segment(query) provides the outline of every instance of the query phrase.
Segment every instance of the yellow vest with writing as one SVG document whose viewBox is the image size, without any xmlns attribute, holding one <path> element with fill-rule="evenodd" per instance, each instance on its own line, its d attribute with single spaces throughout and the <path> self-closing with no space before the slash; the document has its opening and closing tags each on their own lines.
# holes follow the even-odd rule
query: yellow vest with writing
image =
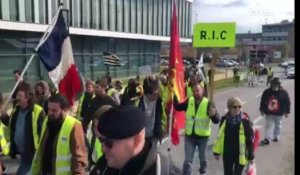
<svg viewBox="0 0 300 175">
<path fill-rule="evenodd" d="M 203 97 L 203 98 L 196 112 L 195 109 L 195 101 L 194 97 L 190 97 L 188 103 L 188 107 L 186 113 L 186 124 L 185 131 L 186 135 L 191 135 L 194 127 L 194 131 L 196 135 L 201 136 L 210 136 L 211 134 L 211 120 L 207 114 L 208 100 L 206 97 Z"/>
<path fill-rule="evenodd" d="M 246 139 L 244 131 L 244 128 L 242 122 L 240 123 L 239 134 L 239 164 L 244 165 L 246 165 L 247 161 L 246 156 L 246 143 L 245 145 Z M 225 120 L 221 127 L 219 131 L 218 137 L 213 147 L 213 152 L 220 155 L 223 155 L 224 145 L 225 132 L 226 124 L 226 120 Z"/>
<path fill-rule="evenodd" d="M 72 174 L 71 169 L 71 159 L 72 157 L 70 144 L 71 140 L 71 133 L 73 129 L 75 123 L 79 122 L 81 121 L 79 121 L 73 117 L 67 115 L 65 118 L 59 133 L 57 140 L 56 147 L 55 146 L 56 153 L 54 157 L 53 155 L 53 159 L 55 156 L 55 160 L 52 160 L 55 162 L 55 166 L 53 170 L 53 174 L 60 175 L 70 175 Z M 42 167 L 43 155 L 44 151 L 43 144 L 41 141 L 37 150 L 34 157 L 31 168 L 31 174 L 34 175 L 40 175 L 42 172 Z M 47 120 L 45 120 L 43 124 L 41 138 L 44 138 L 47 125 Z"/>
</svg>

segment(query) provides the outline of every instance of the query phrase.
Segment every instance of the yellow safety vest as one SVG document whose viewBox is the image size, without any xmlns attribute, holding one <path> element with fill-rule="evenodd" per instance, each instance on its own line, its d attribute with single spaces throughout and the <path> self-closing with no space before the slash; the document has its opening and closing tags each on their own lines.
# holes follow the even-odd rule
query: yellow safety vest
<svg viewBox="0 0 300 175">
<path fill-rule="evenodd" d="M 162 84 L 160 84 L 159 91 L 159 93 L 163 101 L 166 103 L 168 99 L 168 86 L 166 86 Z M 166 104 L 163 105 L 166 106 Z"/>
<path fill-rule="evenodd" d="M 59 135 L 57 139 L 56 148 L 55 146 L 56 153 L 54 163 L 55 161 L 54 174 L 59 175 L 70 175 L 72 174 L 71 169 L 71 160 L 72 156 L 71 151 L 71 144 L 70 146 L 71 138 L 71 133 L 73 129 L 75 123 L 79 123 L 81 122 L 71 116 L 66 116 L 59 132 Z M 32 163 L 31 170 L 31 174 L 34 175 L 40 175 L 42 171 L 43 154 L 44 150 L 42 141 L 43 139 L 40 140 L 39 146 L 36 152 Z M 46 119 L 43 124 L 41 138 L 44 138 L 47 125 L 47 119 Z"/>
<path fill-rule="evenodd" d="M 9 153 L 9 145 L 6 140 L 4 130 L 3 124 L 1 122 L 0 125 L 0 143 L 2 151 L 4 155 L 8 155 Z"/>
<path fill-rule="evenodd" d="M 107 91 L 107 95 L 110 97 L 112 97 L 113 93 L 116 92 L 117 92 L 117 90 L 113 88 L 111 88 Z"/>
<path fill-rule="evenodd" d="M 191 135 L 194 127 L 195 134 L 199 136 L 210 136 L 211 134 L 211 120 L 207 114 L 208 100 L 206 97 L 203 97 L 203 98 L 196 112 L 195 109 L 195 101 L 194 97 L 190 97 L 188 103 L 188 107 L 186 113 L 186 124 L 185 131 L 186 135 Z"/>
<path fill-rule="evenodd" d="M 37 149 L 39 141 L 38 128 L 38 121 L 40 114 L 43 110 L 43 108 L 37 104 L 34 104 L 34 107 L 32 113 L 32 128 L 34 144 L 35 149 Z M 16 108 L 14 108 L 11 116 L 15 114 Z M 10 117 L 10 123 L 11 125 L 11 121 L 12 117 Z"/>
<path fill-rule="evenodd" d="M 96 138 L 94 143 L 93 150 L 91 150 L 92 152 L 92 158 L 93 162 L 97 163 L 96 162 L 100 159 L 98 158 L 101 158 L 103 154 L 102 151 L 102 147 L 100 141 Z M 89 142 L 92 148 L 92 140 L 90 137 Z"/>
<path fill-rule="evenodd" d="M 246 156 L 246 143 L 245 145 L 246 139 L 244 131 L 244 128 L 242 122 L 240 123 L 239 136 L 239 164 L 244 165 L 246 165 L 247 161 Z M 214 145 L 213 148 L 213 152 L 220 155 L 223 155 L 224 145 L 225 132 L 226 124 L 226 120 L 225 120 L 221 127 L 219 131 L 217 140 L 216 140 Z"/>
<path fill-rule="evenodd" d="M 96 137 L 94 144 L 94 146 L 92 152 L 92 158 L 93 162 L 97 162 L 100 157 L 102 157 L 103 153 L 102 152 L 102 147 L 100 142 Z M 86 135 L 89 142 L 90 147 L 92 147 L 92 137 L 93 135 L 91 130 L 92 126 L 92 121 L 91 121 L 88 127 L 87 133 Z"/>
<path fill-rule="evenodd" d="M 268 76 L 272 76 L 273 74 L 273 73 L 272 69 L 268 68 L 267 71 Z"/>
<path fill-rule="evenodd" d="M 78 107 L 77 114 L 76 118 L 80 120 L 82 120 L 81 114 L 83 102 L 85 97 L 85 93 L 83 93 L 83 94 L 80 98 Z M 95 94 L 93 94 L 92 99 L 95 98 Z"/>
</svg>

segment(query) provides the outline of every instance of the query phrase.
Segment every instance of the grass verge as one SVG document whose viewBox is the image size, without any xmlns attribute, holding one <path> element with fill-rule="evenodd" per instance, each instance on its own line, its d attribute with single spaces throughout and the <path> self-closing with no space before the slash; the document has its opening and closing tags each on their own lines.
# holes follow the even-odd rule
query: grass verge
<svg viewBox="0 0 300 175">
<path fill-rule="evenodd" d="M 229 78 L 227 79 L 223 79 L 215 81 L 215 85 L 213 86 L 215 86 L 215 90 L 218 90 L 231 87 L 235 86 L 237 85 L 233 82 L 233 78 Z M 241 85 L 247 82 L 247 80 L 241 80 L 238 85 L 240 86 Z"/>
</svg>

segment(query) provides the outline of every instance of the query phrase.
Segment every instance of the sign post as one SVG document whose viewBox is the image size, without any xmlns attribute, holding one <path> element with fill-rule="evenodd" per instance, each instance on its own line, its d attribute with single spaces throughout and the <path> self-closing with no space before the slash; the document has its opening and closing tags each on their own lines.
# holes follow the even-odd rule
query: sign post
<svg viewBox="0 0 300 175">
<path fill-rule="evenodd" d="M 236 24 L 234 23 L 198 23 L 194 25 L 193 36 L 193 47 L 196 48 L 222 48 L 235 47 L 235 40 Z M 212 55 L 212 60 L 210 65 L 209 84 L 209 99 L 213 101 L 214 89 L 214 77 L 217 58 L 219 58 L 220 54 L 218 51 L 214 51 Z"/>
</svg>

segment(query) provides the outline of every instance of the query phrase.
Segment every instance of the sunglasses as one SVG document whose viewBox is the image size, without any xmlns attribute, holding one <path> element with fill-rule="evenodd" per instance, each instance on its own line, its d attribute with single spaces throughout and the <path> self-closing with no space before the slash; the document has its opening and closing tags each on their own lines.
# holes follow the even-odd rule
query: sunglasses
<svg viewBox="0 0 300 175">
<path fill-rule="evenodd" d="M 105 145 L 106 147 L 110 149 L 113 148 L 113 143 L 114 141 L 113 140 L 108 138 L 98 137 L 99 140 L 101 144 Z"/>
<path fill-rule="evenodd" d="M 239 109 L 243 106 L 237 105 L 239 106 L 233 106 L 232 108 L 236 109 L 240 108 Z"/>
</svg>

